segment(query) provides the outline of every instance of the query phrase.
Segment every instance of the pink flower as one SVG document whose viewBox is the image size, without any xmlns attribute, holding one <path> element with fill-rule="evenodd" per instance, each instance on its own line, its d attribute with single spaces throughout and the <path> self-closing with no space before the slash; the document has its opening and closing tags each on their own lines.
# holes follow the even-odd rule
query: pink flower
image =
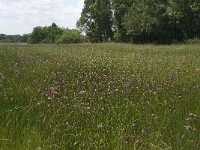
<svg viewBox="0 0 200 150">
<path fill-rule="evenodd" d="M 56 85 L 52 84 L 54 85 L 50 86 L 49 91 L 50 89 L 50 96 L 48 96 L 48 98 L 49 100 L 53 98 L 54 98 L 54 96 L 58 94 Z"/>
<path fill-rule="evenodd" d="M 84 96 L 86 92 L 87 91 L 82 90 L 78 93 L 82 96 Z"/>
</svg>

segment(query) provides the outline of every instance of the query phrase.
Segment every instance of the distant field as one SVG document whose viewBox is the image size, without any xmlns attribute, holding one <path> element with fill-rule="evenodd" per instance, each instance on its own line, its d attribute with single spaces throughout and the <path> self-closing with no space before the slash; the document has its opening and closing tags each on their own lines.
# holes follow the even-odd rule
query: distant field
<svg viewBox="0 0 200 150">
<path fill-rule="evenodd" d="M 0 150 L 60 150 L 67 149 L 71 150 L 75 149 L 118 150 L 128 149 L 135 150 L 200 150 L 200 44 L 188 45 L 155 46 L 151 45 L 109 44 L 83 44 L 80 45 L 0 45 Z"/>
</svg>

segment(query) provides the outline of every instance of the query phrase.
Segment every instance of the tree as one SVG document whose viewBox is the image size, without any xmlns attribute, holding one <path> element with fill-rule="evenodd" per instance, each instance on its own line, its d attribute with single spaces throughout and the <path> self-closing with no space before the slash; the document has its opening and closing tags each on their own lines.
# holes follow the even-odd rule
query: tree
<svg viewBox="0 0 200 150">
<path fill-rule="evenodd" d="M 134 0 L 132 3 L 131 7 L 129 7 L 128 12 L 128 13 L 125 18 L 124 24 L 128 34 L 132 35 L 132 37 L 133 41 L 142 42 L 150 41 L 149 40 L 149 34 L 151 31 L 151 27 L 156 24 L 157 24 L 158 21 L 155 15 L 158 3 L 155 3 L 155 0 Z"/>
<path fill-rule="evenodd" d="M 21 38 L 20 42 L 25 43 L 28 41 L 29 34 L 23 34 L 21 37 Z"/>
<path fill-rule="evenodd" d="M 95 17 L 94 8 L 95 0 L 85 0 L 84 3 L 84 7 L 82 11 L 80 19 L 77 22 L 77 26 L 81 32 L 85 32 L 88 36 L 90 40 L 95 40 L 96 36 L 95 38 Z"/>
<path fill-rule="evenodd" d="M 0 34 L 0 41 L 2 41 L 6 39 L 6 34 Z"/>
<path fill-rule="evenodd" d="M 61 36 L 64 31 L 63 29 L 59 27 L 54 23 L 50 26 L 40 27 L 36 27 L 34 28 L 32 33 L 30 34 L 28 42 L 33 44 L 44 43 L 56 43 L 56 40 Z"/>
<path fill-rule="evenodd" d="M 171 43 L 175 41 L 182 41 L 187 38 L 199 37 L 199 19 L 200 21 L 199 4 L 200 2 L 197 2 L 197 0 L 133 0 L 131 7 L 129 7 L 124 23 L 129 36 L 131 36 L 133 42 L 144 42 L 167 43 Z"/>
<path fill-rule="evenodd" d="M 81 16 L 77 23 L 77 28 L 78 26 L 79 30 L 86 33 L 90 40 L 90 41 L 94 42 L 98 42 L 107 41 L 113 36 L 112 27 L 112 16 L 111 5 L 110 0 L 85 0 L 84 5 L 84 7 L 82 11 Z"/>
<path fill-rule="evenodd" d="M 12 35 L 0 34 L 0 42 L 15 42 L 22 43 L 26 43 L 28 38 L 28 34 L 20 35 Z"/>
<path fill-rule="evenodd" d="M 48 31 L 47 35 L 48 33 L 48 40 L 46 40 L 50 43 L 55 43 L 57 39 L 61 36 L 64 31 L 54 23 L 52 23 L 52 25 L 48 27 L 47 31 L 48 29 L 47 33 Z"/>
<path fill-rule="evenodd" d="M 71 29 L 66 29 L 62 35 L 59 39 L 57 43 L 60 44 L 65 44 L 76 43 L 80 43 L 85 41 L 82 41 L 83 37 L 83 35 L 81 35 L 79 31 L 74 29 L 70 30 Z"/>
<path fill-rule="evenodd" d="M 46 37 L 46 35 L 44 31 L 43 27 L 38 26 L 34 28 L 32 33 L 31 33 L 29 37 L 28 42 L 32 44 L 37 44 L 42 42 Z"/>
<path fill-rule="evenodd" d="M 130 0 L 112 0 L 112 6 L 114 14 L 114 28 L 115 30 L 114 39 L 119 42 L 126 42 L 127 40 L 127 31 L 124 25 L 124 21 L 125 17 L 126 16 L 128 12 L 128 8 L 131 3 Z"/>
<path fill-rule="evenodd" d="M 183 32 L 184 32 L 185 37 L 183 38 L 190 38 L 199 37 L 200 35 L 200 1 L 198 0 L 170 0 L 169 2 L 171 9 L 174 13 L 175 14 L 174 17 L 179 22 Z"/>
</svg>

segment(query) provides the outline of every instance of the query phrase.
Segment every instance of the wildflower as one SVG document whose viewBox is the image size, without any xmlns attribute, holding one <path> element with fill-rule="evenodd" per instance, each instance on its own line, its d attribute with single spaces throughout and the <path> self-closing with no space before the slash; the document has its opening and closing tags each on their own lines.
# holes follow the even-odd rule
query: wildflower
<svg viewBox="0 0 200 150">
<path fill-rule="evenodd" d="M 135 144 L 138 148 L 142 143 L 142 141 L 138 139 L 135 141 Z"/>
<path fill-rule="evenodd" d="M 88 110 L 92 109 L 88 106 L 88 107 L 85 108 Z"/>
<path fill-rule="evenodd" d="M 16 77 L 17 76 L 21 75 L 20 74 L 20 71 L 19 70 L 15 70 Z"/>
<path fill-rule="evenodd" d="M 193 127 L 189 125 L 187 126 L 185 126 L 185 127 L 188 132 L 196 131 L 198 130 Z"/>
<path fill-rule="evenodd" d="M 198 117 L 197 116 L 196 114 L 192 113 L 191 114 L 190 112 L 189 117 L 194 118 Z"/>
<path fill-rule="evenodd" d="M 136 123 L 134 121 L 131 126 L 134 130 L 136 126 Z"/>
<path fill-rule="evenodd" d="M 36 104 L 39 106 L 43 103 L 41 101 Z"/>
<path fill-rule="evenodd" d="M 52 97 L 50 96 L 48 96 L 48 100 L 52 100 Z"/>
<path fill-rule="evenodd" d="M 188 118 L 185 120 L 193 122 L 197 120 L 197 115 L 193 113 L 190 113 Z"/>
<path fill-rule="evenodd" d="M 56 90 L 58 89 L 54 86 L 51 86 L 49 89 L 52 94 L 57 94 Z"/>
<path fill-rule="evenodd" d="M 115 92 L 119 91 L 119 89 L 115 89 Z"/>
<path fill-rule="evenodd" d="M 142 130 L 143 135 L 148 135 L 148 131 L 149 133 L 148 128 L 145 128 L 143 129 Z"/>
<path fill-rule="evenodd" d="M 128 144 L 130 141 L 130 137 L 129 136 L 125 136 L 124 138 L 125 144 Z"/>
<path fill-rule="evenodd" d="M 98 130 L 99 129 L 102 129 L 103 128 L 103 124 L 101 123 L 97 125 Z"/>
<path fill-rule="evenodd" d="M 78 93 L 82 96 L 84 96 L 86 92 L 87 91 L 82 90 Z"/>
<path fill-rule="evenodd" d="M 41 150 L 42 148 L 41 147 L 37 147 L 36 150 Z"/>
<path fill-rule="evenodd" d="M 50 91 L 50 95 L 52 96 L 48 96 L 48 98 L 49 100 L 55 97 L 55 95 L 57 95 L 58 94 L 57 89 L 58 88 L 54 85 L 52 85 L 49 89 Z"/>
</svg>

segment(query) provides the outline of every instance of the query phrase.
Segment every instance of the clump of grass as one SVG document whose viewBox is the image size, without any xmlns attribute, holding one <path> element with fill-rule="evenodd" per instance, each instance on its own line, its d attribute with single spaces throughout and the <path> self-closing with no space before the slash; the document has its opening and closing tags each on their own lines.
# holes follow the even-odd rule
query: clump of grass
<svg viewBox="0 0 200 150">
<path fill-rule="evenodd" d="M 90 45 L 85 44 L 81 45 L 56 46 L 51 45 L 0 45 L 0 145 L 0 149 L 93 149 L 200 149 L 200 112 L 199 108 L 200 104 L 200 52 L 199 45 L 180 45 L 164 46 L 142 45 L 116 44 L 102 44 Z"/>
</svg>

